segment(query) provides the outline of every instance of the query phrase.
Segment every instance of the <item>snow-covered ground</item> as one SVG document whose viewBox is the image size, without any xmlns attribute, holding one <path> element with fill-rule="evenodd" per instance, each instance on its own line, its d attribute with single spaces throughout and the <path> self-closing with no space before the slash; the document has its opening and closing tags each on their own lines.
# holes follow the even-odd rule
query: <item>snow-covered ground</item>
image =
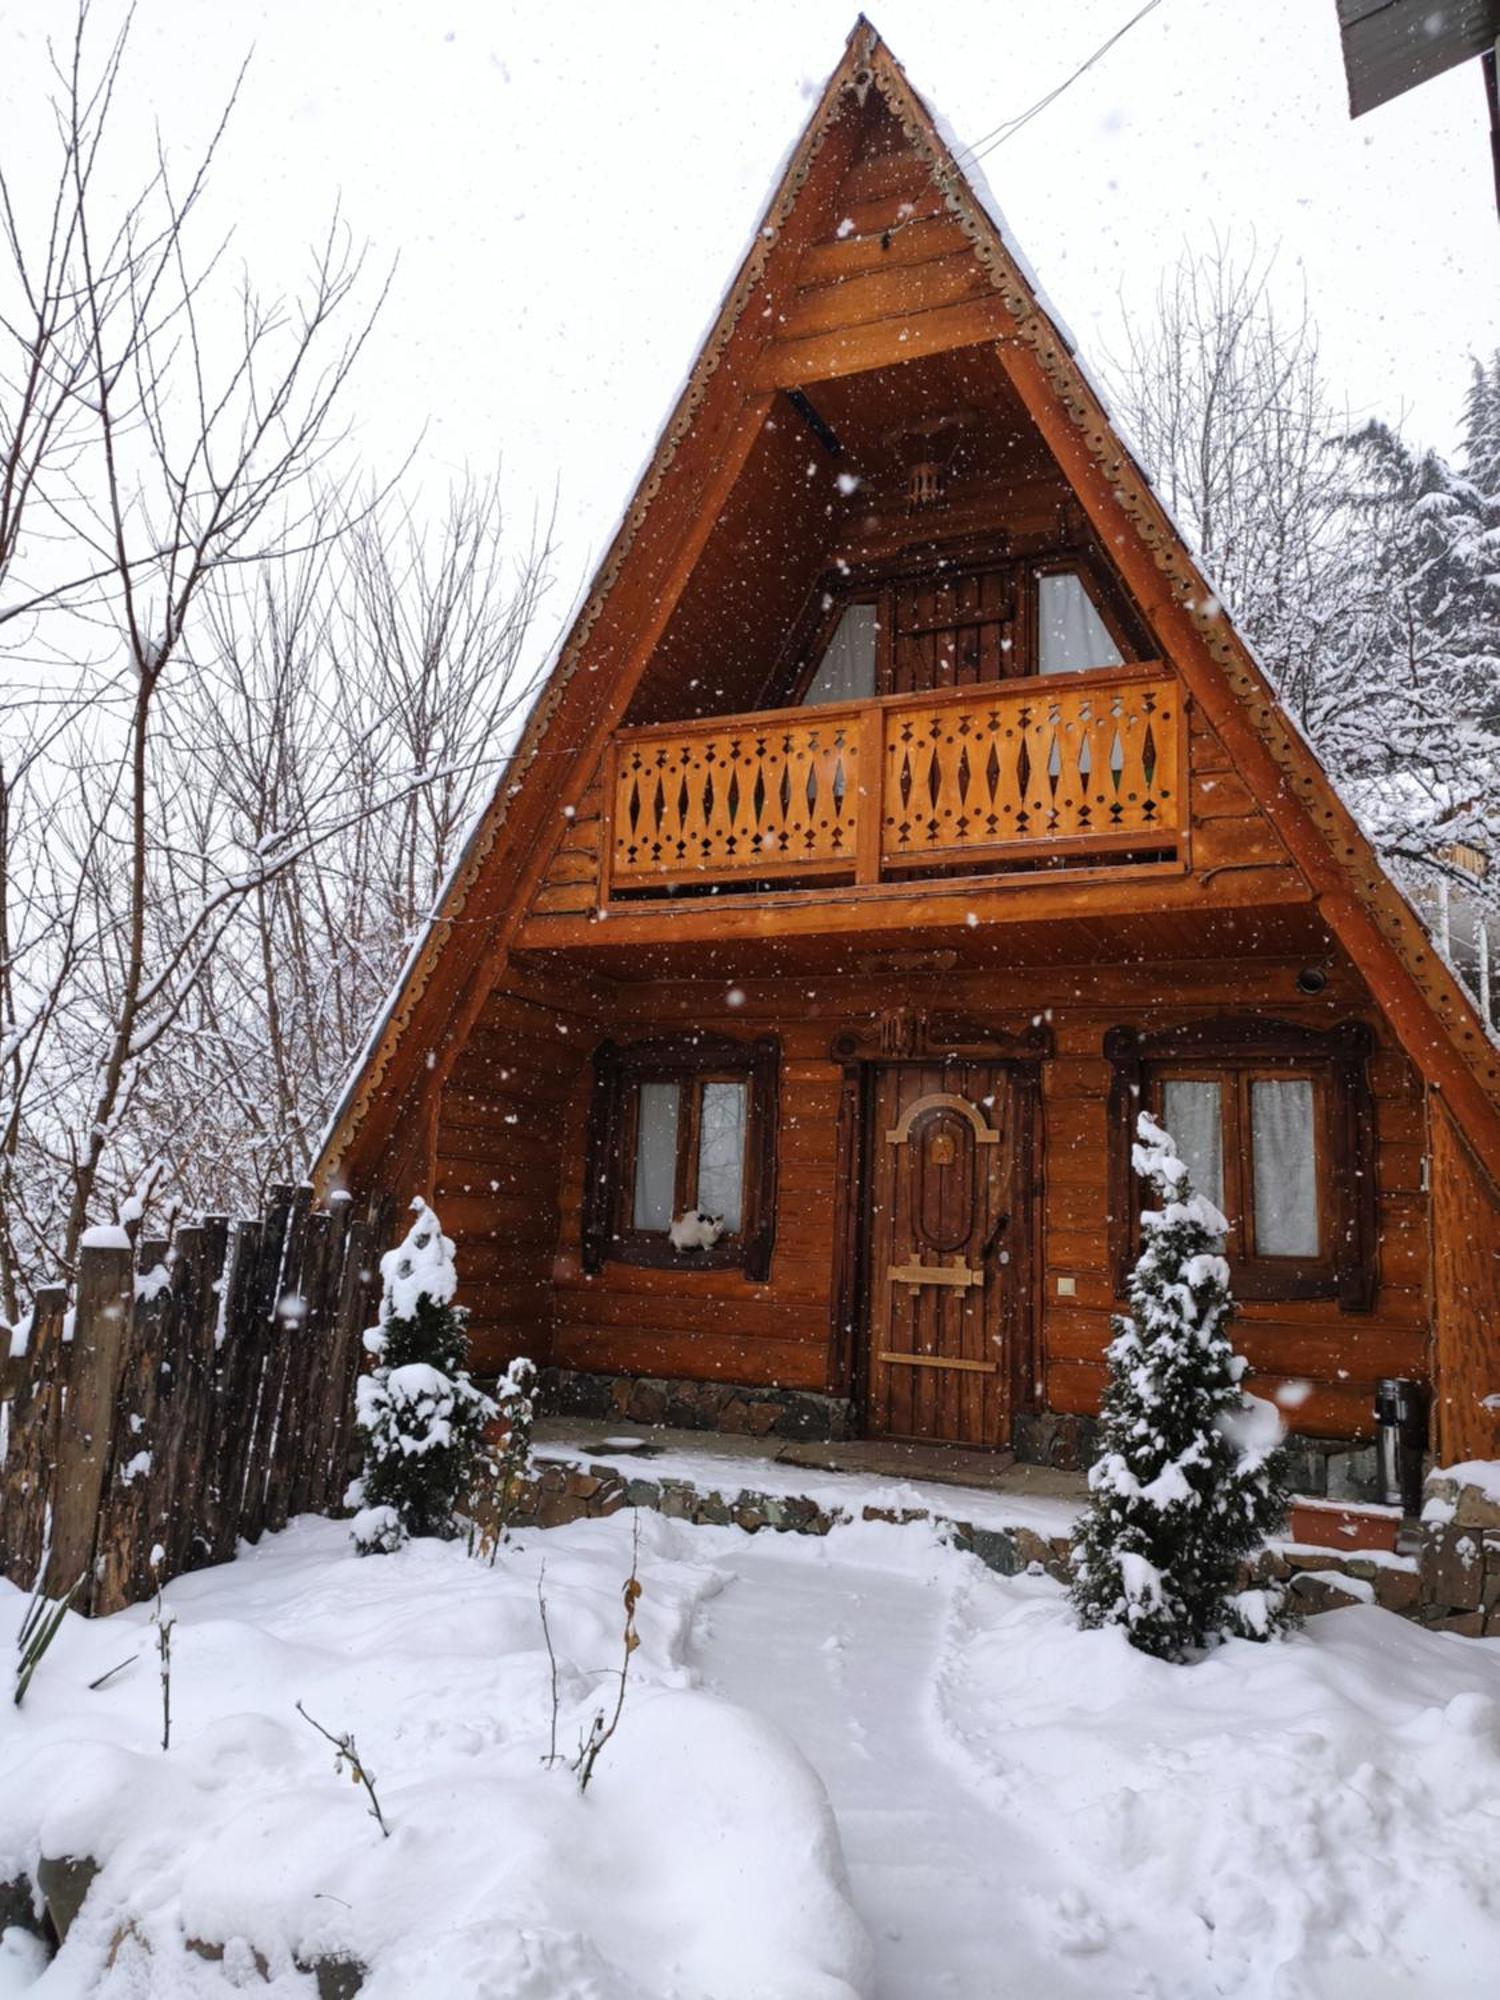
<svg viewBox="0 0 1500 2000">
<path fill-rule="evenodd" d="M 548 1770 L 549 1669 L 536 1606 L 540 1562 L 560 1675 L 559 1748 L 568 1754 L 613 1687 L 632 1544 L 629 1515 L 524 1537 L 493 1570 L 431 1542 L 359 1562 L 339 1525 L 305 1520 L 230 1566 L 173 1583 L 172 1748 L 164 1755 L 150 1614 L 67 1624 L 20 1709 L 0 1712 L 0 1881 L 45 1851 L 90 1850 L 106 1867 L 65 1950 L 47 1971 L 16 1931 L 0 1950 L 0 1996 L 311 1994 L 290 1957 L 345 1948 L 372 1964 L 370 2000 L 854 2000 L 1245 1996 L 1490 1996 L 1500 1955 L 1500 1644 L 1433 1636 L 1372 1608 L 1327 1614 L 1285 1646 L 1233 1645 L 1188 1669 L 1134 1655 L 1115 1632 L 1078 1633 L 1052 1581 L 997 1578 L 920 1527 L 849 1526 L 822 1540 L 704 1528 L 642 1515 L 640 1634 L 622 1720 L 584 1799 L 563 1764 Z M 393 1831 L 387 1842 L 294 1703 L 332 1729 L 353 1729 Z M 230 1945 L 220 1965 L 184 1954 L 184 1935 Z M 14 1627 L 23 1601 L 0 1585 L 0 1628 Z M 138 1650 L 136 1662 L 93 1694 L 86 1683 Z M 237 1940 L 250 1940 L 272 1960 L 266 1985 Z"/>
</svg>

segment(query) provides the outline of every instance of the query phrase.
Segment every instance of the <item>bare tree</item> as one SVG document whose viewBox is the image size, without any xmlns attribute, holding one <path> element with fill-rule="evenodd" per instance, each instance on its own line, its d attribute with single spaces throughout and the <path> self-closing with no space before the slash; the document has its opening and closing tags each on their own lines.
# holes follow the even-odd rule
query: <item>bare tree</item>
<svg viewBox="0 0 1500 2000">
<path fill-rule="evenodd" d="M 340 409 L 385 292 L 335 215 L 294 298 L 267 296 L 229 266 L 224 242 L 201 237 L 209 182 L 239 87 L 186 172 L 160 142 L 141 182 L 121 200 L 109 148 L 125 118 L 129 23 L 94 63 L 88 0 L 82 0 L 68 47 L 49 51 L 56 154 L 20 170 L 0 139 L 0 1064 L 0 1313 L 13 1321 L 32 1282 L 73 1267 L 82 1231 L 103 1212 L 132 1215 L 153 1185 L 178 1202 L 248 1193 L 305 1164 L 329 1098 L 432 894 L 524 690 L 523 643 L 544 577 L 544 545 L 506 567 L 497 482 L 466 484 L 441 530 L 427 535 L 393 501 L 394 481 L 358 499 Z"/>
<path fill-rule="evenodd" d="M 198 980 L 184 1023 L 142 1075 L 137 1119 L 191 1201 L 256 1203 L 270 1182 L 303 1172 L 356 1050 L 430 911 L 534 687 L 535 660 L 526 645 L 547 571 L 548 545 L 534 535 L 511 561 L 497 478 L 462 483 L 441 522 L 426 526 L 390 507 L 302 560 L 263 566 L 248 589 L 239 577 L 211 596 L 207 645 L 191 696 L 177 706 L 175 754 L 192 779 L 182 787 L 196 821 L 181 853 L 201 856 L 219 829 L 234 828 L 241 848 L 261 848 L 277 831 L 300 827 L 317 836 L 291 866 L 255 884 Z M 216 1079 L 213 1110 L 179 1131 L 172 1123 L 205 1069 Z M 201 893 L 176 856 L 166 871 L 162 902 L 188 903 Z"/>
<path fill-rule="evenodd" d="M 135 1067 L 172 1026 L 236 904 L 289 861 L 284 839 L 205 877 L 201 898 L 168 933 L 151 907 L 153 847 L 172 834 L 177 813 L 154 783 L 152 744 L 200 598 L 231 567 L 283 551 L 330 527 L 307 497 L 341 439 L 332 415 L 380 302 L 358 305 L 363 260 L 335 217 L 296 302 L 262 298 L 244 277 L 226 313 L 221 244 L 200 251 L 194 223 L 234 97 L 197 164 L 180 179 L 161 145 L 146 185 L 122 205 L 110 203 L 101 162 L 119 93 L 129 22 L 92 79 L 85 0 L 68 51 L 52 54 L 57 157 L 39 243 L 29 238 L 12 168 L 0 160 L 0 209 L 7 255 L 5 416 L 0 433 L 0 606 L 14 666 L 30 658 L 39 680 L 15 705 L 69 669 L 91 725 L 74 746 L 71 772 L 86 837 L 73 857 L 89 930 L 91 982 L 69 1011 L 94 1042 L 86 1061 L 72 1065 L 77 1118 L 57 1135 L 71 1186 L 58 1252 L 70 1269 Z M 48 915 L 26 965 L 9 958 L 12 1035 L 25 1062 L 24 1011 L 55 1029 L 66 1019 L 59 1001 L 80 961 L 59 959 L 56 918 Z"/>
<path fill-rule="evenodd" d="M 1185 251 L 1159 284 L 1151 313 L 1126 320 L 1123 352 L 1112 365 L 1118 411 L 1162 497 L 1192 539 L 1206 570 L 1303 725 L 1315 732 L 1330 659 L 1342 645 L 1364 580 L 1349 550 L 1348 473 L 1338 446 L 1351 424 L 1323 378 L 1316 328 L 1304 293 L 1289 309 L 1280 303 L 1272 260 L 1217 239 L 1205 252 Z"/>
<path fill-rule="evenodd" d="M 1354 427 L 1323 379 L 1316 331 L 1304 296 L 1287 312 L 1277 296 L 1272 262 L 1217 240 L 1206 253 L 1185 252 L 1158 287 L 1153 312 L 1128 324 L 1116 370 L 1116 402 L 1149 474 L 1198 547 L 1207 573 L 1390 868 L 1428 909 L 1438 941 L 1488 1004 L 1491 931 L 1500 908 L 1500 592 L 1493 553 L 1500 530 L 1500 365 L 1475 364 L 1458 471 L 1434 452 L 1413 450 L 1384 422 Z"/>
</svg>

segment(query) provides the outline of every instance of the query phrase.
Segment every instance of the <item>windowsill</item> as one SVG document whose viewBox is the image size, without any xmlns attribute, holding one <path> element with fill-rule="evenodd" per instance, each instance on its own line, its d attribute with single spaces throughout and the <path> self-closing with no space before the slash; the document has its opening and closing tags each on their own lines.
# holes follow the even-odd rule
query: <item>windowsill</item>
<svg viewBox="0 0 1500 2000">
<path fill-rule="evenodd" d="M 639 1268 L 669 1269 L 681 1272 L 696 1270 L 743 1270 L 747 1261 L 747 1249 L 739 1239 L 723 1240 L 710 1248 L 691 1250 L 678 1250 L 666 1239 L 645 1238 L 636 1240 L 615 1240 L 605 1251 L 605 1264 L 619 1264 Z"/>
</svg>

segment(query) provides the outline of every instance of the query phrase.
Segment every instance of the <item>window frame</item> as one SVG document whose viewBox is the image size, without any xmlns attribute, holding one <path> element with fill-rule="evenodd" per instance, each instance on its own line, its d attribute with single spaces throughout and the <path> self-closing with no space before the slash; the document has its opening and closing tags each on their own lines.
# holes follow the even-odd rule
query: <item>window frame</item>
<svg viewBox="0 0 1500 2000">
<path fill-rule="evenodd" d="M 796 673 L 790 706 L 805 707 L 845 615 L 858 606 L 869 606 L 875 615 L 872 691 L 871 696 L 846 698 L 859 701 L 878 699 L 881 693 L 883 679 L 888 677 L 890 604 L 888 591 L 881 587 L 828 592 L 831 600 L 822 614 Z"/>
<path fill-rule="evenodd" d="M 1023 599 L 1027 623 L 1025 646 L 1028 677 L 1043 681 L 1065 681 L 1077 675 L 1119 671 L 1120 667 L 1137 663 L 1139 657 L 1112 593 L 1104 589 L 1095 566 L 1081 553 L 1075 552 L 1029 563 Z M 1042 674 L 1040 661 L 1041 645 L 1041 578 L 1060 575 L 1075 575 L 1121 657 L 1118 663 L 1058 671 L 1049 675 Z"/>
<path fill-rule="evenodd" d="M 1043 677 L 1039 671 L 1039 578 L 1046 574 L 1075 573 L 1128 667 L 1153 657 L 1150 635 L 1132 608 L 1106 557 L 1087 541 L 1073 541 L 1031 554 L 1008 543 L 988 550 L 971 545 L 932 551 L 930 559 L 914 564 L 908 555 L 897 561 L 842 565 L 818 577 L 777 664 L 760 690 L 757 709 L 802 707 L 845 610 L 858 603 L 872 604 L 877 616 L 875 674 L 876 700 L 891 693 L 896 597 L 902 586 L 989 572 L 1004 573 L 1013 599 L 1013 669 L 999 677 L 1004 684 L 1019 680 L 1067 680 L 1069 673 Z M 1120 671 L 1104 667 L 1073 670 L 1077 674 Z"/>
<path fill-rule="evenodd" d="M 1352 1020 L 1325 1031 L 1280 1021 L 1227 1017 L 1151 1032 L 1116 1027 L 1105 1038 L 1104 1052 L 1111 1066 L 1109 1226 L 1116 1293 L 1124 1296 L 1139 1248 L 1141 1185 L 1130 1164 L 1136 1114 L 1144 1108 L 1159 1116 L 1164 1081 L 1210 1080 L 1220 1084 L 1225 1210 L 1233 1226 L 1225 1249 L 1235 1295 L 1246 1301 L 1336 1300 L 1341 1311 L 1366 1312 L 1373 1307 L 1377 1278 L 1377 1201 L 1374 1109 L 1367 1071 L 1373 1040 L 1368 1024 Z M 1256 1249 L 1251 1093 L 1256 1081 L 1309 1080 L 1314 1094 L 1314 1165 L 1320 1250 L 1315 1257 L 1265 1255 Z"/>
<path fill-rule="evenodd" d="M 597 1275 L 609 1262 L 672 1269 L 742 1269 L 754 1282 L 768 1279 L 775 1234 L 776 1147 L 780 1053 L 775 1037 L 744 1041 L 714 1035 L 691 1033 L 624 1045 L 605 1040 L 594 1052 L 582 1221 L 582 1259 L 585 1272 Z M 716 1082 L 742 1083 L 748 1088 L 740 1228 L 705 1249 L 677 1251 L 666 1231 L 642 1230 L 633 1224 L 640 1087 L 644 1083 L 674 1083 L 686 1089 L 679 1103 L 672 1214 L 695 1204 L 703 1086 Z"/>
</svg>

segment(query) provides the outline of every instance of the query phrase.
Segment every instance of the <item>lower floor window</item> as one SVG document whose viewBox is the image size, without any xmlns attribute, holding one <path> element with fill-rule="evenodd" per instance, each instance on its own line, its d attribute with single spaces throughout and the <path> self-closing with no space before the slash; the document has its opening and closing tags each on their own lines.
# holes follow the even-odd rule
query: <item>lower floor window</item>
<svg viewBox="0 0 1500 2000">
<path fill-rule="evenodd" d="M 1117 1285 L 1123 1291 L 1138 1249 L 1141 1190 L 1129 1167 L 1136 1115 L 1147 1108 L 1173 1137 L 1198 1190 L 1226 1215 L 1230 1228 L 1222 1246 L 1239 1295 L 1262 1300 L 1335 1297 L 1346 1310 L 1367 1310 L 1374 1301 L 1376 1251 L 1374 1117 L 1367 1073 L 1371 1031 L 1356 1021 L 1326 1031 L 1272 1020 L 1225 1016 L 1161 1031 L 1111 1030 L 1104 1045 L 1112 1066 L 1111 1229 Z"/>
<path fill-rule="evenodd" d="M 1320 1176 L 1326 1173 L 1325 1146 L 1318 1140 L 1320 1086 L 1311 1075 L 1258 1075 L 1229 1069 L 1210 1075 L 1160 1075 L 1156 1114 L 1174 1139 L 1197 1188 L 1234 1223 L 1225 1250 L 1235 1262 L 1247 1258 L 1317 1260 L 1328 1250 L 1320 1220 Z"/>
<path fill-rule="evenodd" d="M 637 1085 L 634 1109 L 636 1138 L 632 1209 L 633 1228 L 645 1232 L 669 1232 L 674 1220 L 693 1212 L 711 1220 L 721 1235 L 737 1236 L 742 1227 L 750 1088 L 747 1080 L 703 1077 L 679 1081 L 643 1081 Z"/>
<path fill-rule="evenodd" d="M 767 1275 L 774 1224 L 777 1049 L 774 1040 L 740 1043 L 717 1037 L 690 1035 L 623 1046 L 607 1042 L 596 1052 L 583 1235 L 584 1268 L 597 1271 L 608 1258 L 645 1264 L 742 1265 L 750 1276 Z"/>
</svg>

